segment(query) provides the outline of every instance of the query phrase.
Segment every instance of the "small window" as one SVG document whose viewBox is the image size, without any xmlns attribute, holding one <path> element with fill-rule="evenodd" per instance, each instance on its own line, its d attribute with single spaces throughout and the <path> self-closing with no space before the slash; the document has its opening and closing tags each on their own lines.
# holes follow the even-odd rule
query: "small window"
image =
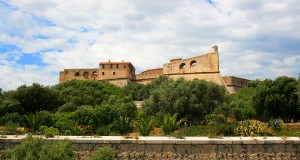
<svg viewBox="0 0 300 160">
<path fill-rule="evenodd" d="M 103 73 L 102 71 L 102 75 L 105 75 L 104 71 Z"/>
<path fill-rule="evenodd" d="M 113 68 L 113 65 L 111 63 L 110 68 Z"/>
<path fill-rule="evenodd" d="M 197 65 L 197 63 L 194 59 L 192 62 L 191 60 L 190 67 L 193 67 Z"/>
<path fill-rule="evenodd" d="M 76 71 L 75 76 L 79 76 L 79 72 L 77 72 Z"/>
<path fill-rule="evenodd" d="M 181 63 L 179 66 L 179 69 L 185 69 L 186 68 L 186 64 L 185 63 Z"/>
<path fill-rule="evenodd" d="M 116 64 L 116 68 L 119 68 L 119 64 Z"/>
<path fill-rule="evenodd" d="M 115 75 L 115 72 L 113 72 L 113 75 Z"/>
<path fill-rule="evenodd" d="M 102 69 L 106 68 L 105 67 L 104 63 L 102 66 Z"/>
<path fill-rule="evenodd" d="M 126 68 L 125 64 L 124 67 L 125 68 Z"/>
</svg>

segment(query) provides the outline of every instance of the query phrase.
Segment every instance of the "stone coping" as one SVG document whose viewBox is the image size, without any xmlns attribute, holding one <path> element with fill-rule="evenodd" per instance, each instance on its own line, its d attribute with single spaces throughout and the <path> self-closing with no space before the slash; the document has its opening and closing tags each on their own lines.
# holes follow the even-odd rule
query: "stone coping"
<svg viewBox="0 0 300 160">
<path fill-rule="evenodd" d="M 45 136 L 35 135 L 32 137 L 40 137 L 49 140 L 65 140 L 65 139 L 73 141 L 75 143 L 90 143 L 88 144 L 96 143 L 107 144 L 116 143 L 133 144 L 131 143 L 138 144 L 184 144 L 188 145 L 201 144 L 300 144 L 300 137 L 222 137 L 218 138 L 202 137 L 184 137 L 180 138 L 174 137 L 149 136 L 130 137 L 126 136 L 98 136 L 100 137 L 94 136 L 56 136 L 53 138 L 45 138 Z M 22 139 L 26 137 L 26 135 L 2 135 L 0 138 L 0 143 L 2 142 L 20 143 Z"/>
</svg>

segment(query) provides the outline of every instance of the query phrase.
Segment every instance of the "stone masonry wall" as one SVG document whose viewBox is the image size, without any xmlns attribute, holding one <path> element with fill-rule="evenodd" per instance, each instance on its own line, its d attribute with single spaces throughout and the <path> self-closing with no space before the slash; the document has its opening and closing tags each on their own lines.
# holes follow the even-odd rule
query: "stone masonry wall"
<svg viewBox="0 0 300 160">
<path fill-rule="evenodd" d="M 107 146 L 114 147 L 117 151 L 117 155 L 118 159 L 195 159 L 261 159 L 300 159 L 300 141 L 299 137 L 290 137 L 286 138 L 274 137 L 227 137 L 216 139 L 217 138 L 199 137 L 186 137 L 182 138 L 168 137 L 131 137 L 109 136 L 95 138 L 95 137 L 60 136 L 55 138 L 48 138 L 48 140 L 57 140 L 68 139 L 72 141 L 76 149 L 77 159 L 83 159 L 99 147 Z M 0 150 L 1 150 L 15 146 L 19 143 L 24 136 L 16 137 L 13 136 L 5 138 L 0 138 Z"/>
</svg>

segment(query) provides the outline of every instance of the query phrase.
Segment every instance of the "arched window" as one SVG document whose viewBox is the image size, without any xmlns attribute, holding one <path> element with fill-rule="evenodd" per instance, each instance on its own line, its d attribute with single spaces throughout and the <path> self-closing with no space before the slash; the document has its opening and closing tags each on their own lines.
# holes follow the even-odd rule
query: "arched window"
<svg viewBox="0 0 300 160">
<path fill-rule="evenodd" d="M 79 76 L 79 72 L 75 72 L 75 76 Z"/>
<path fill-rule="evenodd" d="M 185 69 L 186 68 L 186 64 L 185 63 L 181 63 L 179 66 L 179 69 Z"/>
<path fill-rule="evenodd" d="M 83 76 L 86 80 L 87 78 L 88 80 L 89 74 L 88 72 L 84 72 L 83 75 Z"/>
<path fill-rule="evenodd" d="M 115 72 L 113 72 L 113 75 L 115 75 Z"/>
<path fill-rule="evenodd" d="M 193 67 L 197 65 L 197 62 L 194 60 L 190 62 L 190 67 Z"/>
</svg>

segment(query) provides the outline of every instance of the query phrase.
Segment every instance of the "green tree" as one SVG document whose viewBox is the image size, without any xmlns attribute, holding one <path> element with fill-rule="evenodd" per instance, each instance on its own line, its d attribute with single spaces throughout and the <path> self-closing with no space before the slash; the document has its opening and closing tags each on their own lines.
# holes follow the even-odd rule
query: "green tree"
<svg viewBox="0 0 300 160">
<path fill-rule="evenodd" d="M 231 95 L 232 99 L 229 105 L 229 108 L 231 108 L 233 115 L 238 121 L 254 118 L 256 116 L 255 111 L 254 107 L 253 109 L 252 98 L 254 94 L 255 88 L 251 87 L 250 87 L 248 88 L 239 89 L 235 94 Z"/>
<path fill-rule="evenodd" d="M 214 109 L 227 102 L 228 98 L 225 88 L 211 82 L 207 82 L 203 80 L 196 79 L 189 81 L 187 81 L 182 78 L 175 81 L 170 79 L 160 83 L 157 88 L 153 89 L 149 98 L 150 99 L 146 99 L 143 106 L 147 114 L 155 116 L 162 120 L 165 114 L 172 114 L 178 113 L 178 119 L 184 119 L 190 124 L 194 124 L 199 123 L 204 119 L 206 115 L 212 113 Z"/>
<path fill-rule="evenodd" d="M 297 86 L 298 84 L 295 78 L 285 76 L 277 77 L 274 81 L 270 80 L 264 80 L 263 82 L 259 83 L 257 87 L 255 88 L 255 92 L 253 98 L 253 104 L 257 114 L 260 119 L 264 120 L 280 118 L 285 122 L 291 122 L 297 120 L 297 116 L 299 112 L 299 101 L 298 103 L 299 98 L 297 94 Z"/>
<path fill-rule="evenodd" d="M 16 91 L 13 97 L 19 101 L 21 106 L 21 111 L 18 112 L 23 114 L 26 113 L 34 113 L 38 111 L 45 110 L 51 111 L 55 111 L 58 104 L 57 96 L 59 96 L 54 91 L 49 88 L 51 87 L 45 87 L 37 83 L 33 83 L 32 86 L 28 86 L 24 85 L 20 86 Z"/>
</svg>

